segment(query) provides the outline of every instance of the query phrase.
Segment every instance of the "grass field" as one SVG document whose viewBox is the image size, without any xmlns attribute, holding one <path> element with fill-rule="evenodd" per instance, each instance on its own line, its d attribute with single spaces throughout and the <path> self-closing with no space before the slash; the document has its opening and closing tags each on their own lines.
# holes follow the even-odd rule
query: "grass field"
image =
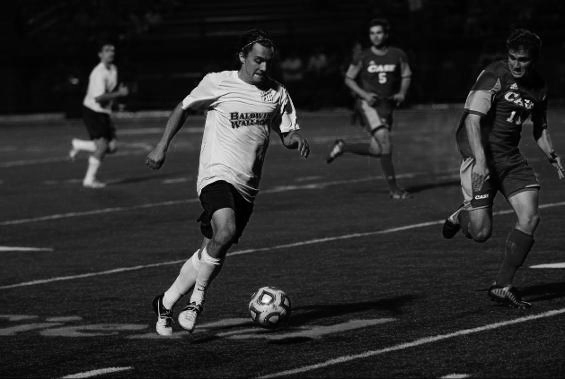
<svg viewBox="0 0 565 379">
<path fill-rule="evenodd" d="M 501 196 L 496 199 L 494 235 L 486 244 L 476 244 L 460 236 L 447 242 L 440 237 L 441 222 L 461 201 L 458 179 L 458 155 L 454 142 L 454 130 L 460 111 L 423 109 L 398 111 L 395 128 L 395 161 L 400 183 L 414 193 L 413 200 L 391 201 L 377 160 L 345 155 L 328 166 L 323 160 L 335 137 L 366 138 L 358 127 L 349 125 L 349 115 L 344 112 L 304 113 L 300 124 L 312 143 L 312 156 L 305 161 L 273 139 L 253 217 L 239 245 L 232 248 L 222 272 L 212 286 L 197 330 L 191 335 L 176 327 L 173 338 L 155 336 L 151 299 L 170 285 L 184 260 L 198 247 L 201 238 L 196 218 L 201 210 L 194 189 L 203 118 L 193 116 L 178 136 L 163 169 L 154 173 L 143 165 L 147 150 L 160 136 L 165 119 L 118 119 L 121 151 L 104 162 L 99 177 L 110 185 L 102 190 L 84 190 L 80 184 L 86 165 L 86 155 L 72 163 L 65 160 L 71 137 L 86 137 L 83 125 L 79 122 L 31 122 L 0 125 L 0 306 L 0 377 L 9 377 L 285 377 L 385 377 L 476 378 L 509 377 L 565 377 L 565 270 L 557 268 L 531 268 L 535 265 L 565 262 L 563 213 L 565 205 L 565 187 L 531 140 L 531 125 L 525 128 L 521 147 L 540 176 L 542 219 L 533 249 L 515 282 L 534 307 L 524 312 L 497 306 L 488 300 L 486 292 L 497 270 L 506 236 L 515 218 Z M 292 299 L 293 311 L 288 327 L 272 332 L 251 325 L 246 305 L 252 292 L 265 284 L 283 288 Z M 554 110 L 548 114 L 556 150 L 565 153 L 565 110 Z"/>
</svg>

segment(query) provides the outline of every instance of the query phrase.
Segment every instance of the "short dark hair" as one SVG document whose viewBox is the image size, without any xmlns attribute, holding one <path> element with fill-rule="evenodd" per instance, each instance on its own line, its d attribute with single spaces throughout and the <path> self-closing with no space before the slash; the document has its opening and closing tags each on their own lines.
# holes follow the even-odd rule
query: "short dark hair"
<svg viewBox="0 0 565 379">
<path fill-rule="evenodd" d="M 103 51 L 104 46 L 111 46 L 116 47 L 115 43 L 109 40 L 102 40 L 97 42 L 97 52 L 99 53 Z"/>
<path fill-rule="evenodd" d="M 542 43 L 540 37 L 536 34 L 526 29 L 519 28 L 512 31 L 506 41 L 507 50 L 513 50 L 524 49 L 528 50 L 532 58 L 535 60 L 539 57 Z"/>
<path fill-rule="evenodd" d="M 375 26 L 380 26 L 382 27 L 384 32 L 388 34 L 389 34 L 391 26 L 388 20 L 383 18 L 375 18 L 369 21 L 369 29 Z"/>
<path fill-rule="evenodd" d="M 241 36 L 238 47 L 238 54 L 241 53 L 245 56 L 250 52 L 254 44 L 257 43 L 261 44 L 262 46 L 275 49 L 275 45 L 274 43 L 267 33 L 262 30 L 258 29 L 251 29 L 246 32 Z"/>
</svg>

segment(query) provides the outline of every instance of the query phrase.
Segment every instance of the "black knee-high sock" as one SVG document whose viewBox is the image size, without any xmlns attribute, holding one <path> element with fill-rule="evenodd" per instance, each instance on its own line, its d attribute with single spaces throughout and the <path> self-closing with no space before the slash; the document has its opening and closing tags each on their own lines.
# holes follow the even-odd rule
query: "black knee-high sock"
<svg viewBox="0 0 565 379">
<path fill-rule="evenodd" d="M 396 182 L 395 172 L 392 161 L 392 154 L 383 154 L 381 157 L 381 165 L 387 182 L 391 191 L 395 191 L 399 189 Z"/>
<path fill-rule="evenodd" d="M 522 265 L 531 249 L 534 242 L 533 236 L 525 233 L 517 229 L 513 229 L 509 234 L 506 241 L 504 257 L 496 279 L 496 285 L 506 286 L 511 284 L 515 274 L 519 267 Z"/>
</svg>

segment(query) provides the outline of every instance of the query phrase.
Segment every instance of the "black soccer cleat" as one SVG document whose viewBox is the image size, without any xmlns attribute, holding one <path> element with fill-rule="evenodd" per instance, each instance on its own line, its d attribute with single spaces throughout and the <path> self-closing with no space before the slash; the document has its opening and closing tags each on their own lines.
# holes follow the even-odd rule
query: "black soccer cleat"
<svg viewBox="0 0 565 379">
<path fill-rule="evenodd" d="M 445 239 L 450 239 L 454 237 L 458 233 L 461 228 L 461 226 L 458 220 L 459 213 L 463 210 L 465 204 L 461 204 L 454 213 L 451 214 L 444 222 L 442 229 L 442 234 Z"/>
<path fill-rule="evenodd" d="M 494 284 L 488 289 L 488 296 L 494 301 L 512 308 L 523 309 L 527 309 L 531 307 L 531 303 L 522 300 L 521 296 L 518 291 L 515 287 L 509 286 L 504 287 Z"/>
<path fill-rule="evenodd" d="M 336 140 L 331 150 L 326 159 L 326 163 L 330 163 L 334 161 L 335 159 L 343 154 L 343 147 L 345 143 L 342 139 L 337 139 L 339 140 Z"/>
<path fill-rule="evenodd" d="M 152 304 L 153 310 L 158 317 L 156 324 L 156 331 L 159 335 L 166 336 L 171 336 L 173 332 L 172 326 L 173 322 L 172 315 L 172 311 L 164 307 L 162 301 L 164 295 L 162 294 L 157 296 L 153 299 Z"/>
<path fill-rule="evenodd" d="M 445 239 L 450 239 L 454 237 L 459 231 L 461 229 L 461 225 L 457 223 L 453 223 L 450 219 L 451 218 L 447 218 L 444 222 L 442 230 L 442 234 Z"/>
</svg>

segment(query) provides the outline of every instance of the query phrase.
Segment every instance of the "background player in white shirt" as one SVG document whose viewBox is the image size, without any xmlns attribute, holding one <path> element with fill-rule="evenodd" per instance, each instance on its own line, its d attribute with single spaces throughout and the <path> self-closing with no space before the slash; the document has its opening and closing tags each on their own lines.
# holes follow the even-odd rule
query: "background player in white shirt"
<svg viewBox="0 0 565 379">
<path fill-rule="evenodd" d="M 90 73 L 87 91 L 83 103 L 83 118 L 91 140 L 73 139 L 69 157 L 73 160 L 80 151 L 86 151 L 91 153 L 86 174 L 83 180 L 83 186 L 89 188 L 101 188 L 106 185 L 98 181 L 96 175 L 103 159 L 107 153 L 113 153 L 117 149 L 115 129 L 110 117 L 112 104 L 114 99 L 129 95 L 128 88 L 122 84 L 118 85 L 117 67 L 113 63 L 115 55 L 115 46 L 109 43 L 103 43 L 100 47 L 98 54 L 101 62 Z"/>
<path fill-rule="evenodd" d="M 202 310 L 206 290 L 221 268 L 228 250 L 240 237 L 252 213 L 254 199 L 258 191 L 263 162 L 269 141 L 270 131 L 274 130 L 287 148 L 296 149 L 302 157 L 307 158 L 310 150 L 307 140 L 300 135 L 294 106 L 286 89 L 267 75 L 275 53 L 274 42 L 261 30 L 251 30 L 243 35 L 239 47 L 239 60 L 241 64 L 239 71 L 225 71 L 206 75 L 199 84 L 172 112 L 160 141 L 147 157 L 146 164 L 153 169 L 159 169 L 164 162 L 168 146 L 185 121 L 189 109 L 207 111 L 199 163 L 197 190 L 204 211 L 199 219 L 204 237 L 200 248 L 183 265 L 178 276 L 169 289 L 153 299 L 153 308 L 157 315 L 156 332 L 161 335 L 172 335 L 172 308 L 180 298 L 194 288 L 187 305 L 179 314 L 179 325 L 192 333 L 198 315 Z"/>
</svg>

